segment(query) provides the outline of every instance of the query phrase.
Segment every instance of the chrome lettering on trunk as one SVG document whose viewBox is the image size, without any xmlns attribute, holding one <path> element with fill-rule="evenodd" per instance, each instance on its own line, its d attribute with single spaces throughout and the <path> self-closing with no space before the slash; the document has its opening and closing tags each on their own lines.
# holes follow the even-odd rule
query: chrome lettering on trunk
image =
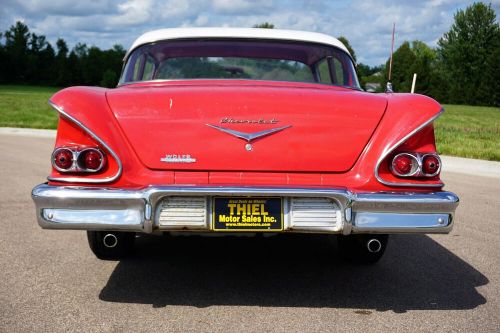
<svg viewBox="0 0 500 333">
<path fill-rule="evenodd" d="M 220 123 L 222 124 L 226 123 L 235 124 L 276 124 L 280 121 L 274 118 L 270 119 L 262 119 L 264 118 L 256 119 L 236 119 L 229 117 L 223 117 L 225 118 L 221 118 Z"/>
<path fill-rule="evenodd" d="M 161 162 L 170 163 L 194 163 L 196 162 L 196 158 L 191 157 L 191 155 L 187 154 L 167 154 L 166 156 L 160 159 Z"/>
</svg>

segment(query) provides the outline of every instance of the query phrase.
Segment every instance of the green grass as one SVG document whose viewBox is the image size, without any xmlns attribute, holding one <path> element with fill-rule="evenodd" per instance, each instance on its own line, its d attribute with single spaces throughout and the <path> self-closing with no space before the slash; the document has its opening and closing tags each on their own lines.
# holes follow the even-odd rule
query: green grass
<svg viewBox="0 0 500 333">
<path fill-rule="evenodd" d="M 460 105 L 444 105 L 446 111 L 437 121 L 435 125 L 438 150 L 441 154 L 481 159 L 500 161 L 500 108 L 468 106 Z M 57 113 L 46 103 L 51 95 L 60 88 L 28 86 L 0 86 L 0 127 L 22 127 L 55 129 L 57 125 Z"/>
<path fill-rule="evenodd" d="M 58 117 L 56 113 L 48 104 L 48 99 L 60 88 L 31 86 L 14 86 L 0 85 L 0 127 L 19 127 L 53 129 L 57 128 L 57 123 Z"/>
<path fill-rule="evenodd" d="M 489 160 L 500 161 L 500 108 L 490 107 L 484 107 L 461 105 L 444 105 L 445 113 L 436 121 L 435 128 L 437 147 L 440 154 L 480 159 Z"/>
</svg>

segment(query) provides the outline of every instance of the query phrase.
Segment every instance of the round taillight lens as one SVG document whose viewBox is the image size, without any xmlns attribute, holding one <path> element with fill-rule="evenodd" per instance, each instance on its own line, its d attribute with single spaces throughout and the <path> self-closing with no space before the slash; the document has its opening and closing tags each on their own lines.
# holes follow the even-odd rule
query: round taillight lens
<svg viewBox="0 0 500 333">
<path fill-rule="evenodd" d="M 73 153 L 70 149 L 62 148 L 63 149 L 58 149 L 54 152 L 53 157 L 53 163 L 56 167 L 57 168 L 63 170 L 67 170 L 71 168 L 73 164 Z"/>
<path fill-rule="evenodd" d="M 97 171 L 102 167 L 104 160 L 104 156 L 99 150 L 91 148 L 93 149 L 87 149 L 82 151 L 79 156 L 78 160 L 79 164 L 79 167 L 85 170 L 92 171 Z"/>
<path fill-rule="evenodd" d="M 422 161 L 422 169 L 423 173 L 427 176 L 433 176 L 440 172 L 440 161 L 438 157 L 434 155 L 425 155 Z"/>
<path fill-rule="evenodd" d="M 391 164 L 391 169 L 393 173 L 397 176 L 411 176 L 418 172 L 418 162 L 415 156 L 409 154 L 403 153 L 404 154 L 399 154 L 394 157 Z"/>
</svg>

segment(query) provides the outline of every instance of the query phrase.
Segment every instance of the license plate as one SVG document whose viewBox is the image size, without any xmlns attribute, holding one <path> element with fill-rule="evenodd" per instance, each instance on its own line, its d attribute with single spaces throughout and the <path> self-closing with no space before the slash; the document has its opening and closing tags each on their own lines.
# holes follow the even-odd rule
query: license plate
<svg viewBox="0 0 500 333">
<path fill-rule="evenodd" d="M 255 198 L 239 197 L 217 197 L 213 199 L 212 216 L 212 229 L 216 231 L 259 231 L 266 232 L 279 231 L 283 230 L 283 215 L 282 198 L 276 197 Z"/>
</svg>

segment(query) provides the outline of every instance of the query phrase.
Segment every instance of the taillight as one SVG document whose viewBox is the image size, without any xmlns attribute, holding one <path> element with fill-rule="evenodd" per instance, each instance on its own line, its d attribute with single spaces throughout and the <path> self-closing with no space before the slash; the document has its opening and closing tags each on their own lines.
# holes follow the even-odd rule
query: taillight
<svg viewBox="0 0 500 333">
<path fill-rule="evenodd" d="M 57 170 L 62 171 L 67 171 L 72 168 L 74 161 L 74 157 L 73 153 L 70 149 L 64 148 L 58 148 L 53 152 L 52 157 L 52 163 Z"/>
<path fill-rule="evenodd" d="M 441 163 L 439 158 L 437 155 L 431 154 L 427 154 L 422 157 L 422 172 L 425 176 L 430 177 L 437 175 L 439 172 L 441 167 Z"/>
<path fill-rule="evenodd" d="M 77 147 L 65 147 L 61 148 L 56 148 L 52 155 L 52 163 L 55 169 L 62 173 L 69 172 L 79 173 L 92 172 L 97 172 L 103 169 L 106 161 L 104 153 L 100 150 L 96 148 L 88 148 L 80 149 Z"/>
<path fill-rule="evenodd" d="M 394 156 L 390 165 L 390 169 L 393 174 L 398 177 L 433 177 L 439 174 L 441 167 L 441 161 L 437 154 L 432 153 L 426 154 L 406 152 L 404 153 L 400 153 Z"/>
<path fill-rule="evenodd" d="M 391 169 L 393 173 L 397 176 L 403 177 L 407 177 L 415 175 L 419 170 L 419 163 L 417 157 L 411 154 L 407 153 L 402 153 L 395 156 L 392 161 L 391 165 Z"/>
<path fill-rule="evenodd" d="M 99 171 L 103 167 L 104 163 L 104 157 L 103 153 L 99 150 L 94 148 L 89 148 L 83 150 L 79 152 L 77 162 L 79 168 L 83 171 L 87 171 L 94 172 Z"/>
</svg>

